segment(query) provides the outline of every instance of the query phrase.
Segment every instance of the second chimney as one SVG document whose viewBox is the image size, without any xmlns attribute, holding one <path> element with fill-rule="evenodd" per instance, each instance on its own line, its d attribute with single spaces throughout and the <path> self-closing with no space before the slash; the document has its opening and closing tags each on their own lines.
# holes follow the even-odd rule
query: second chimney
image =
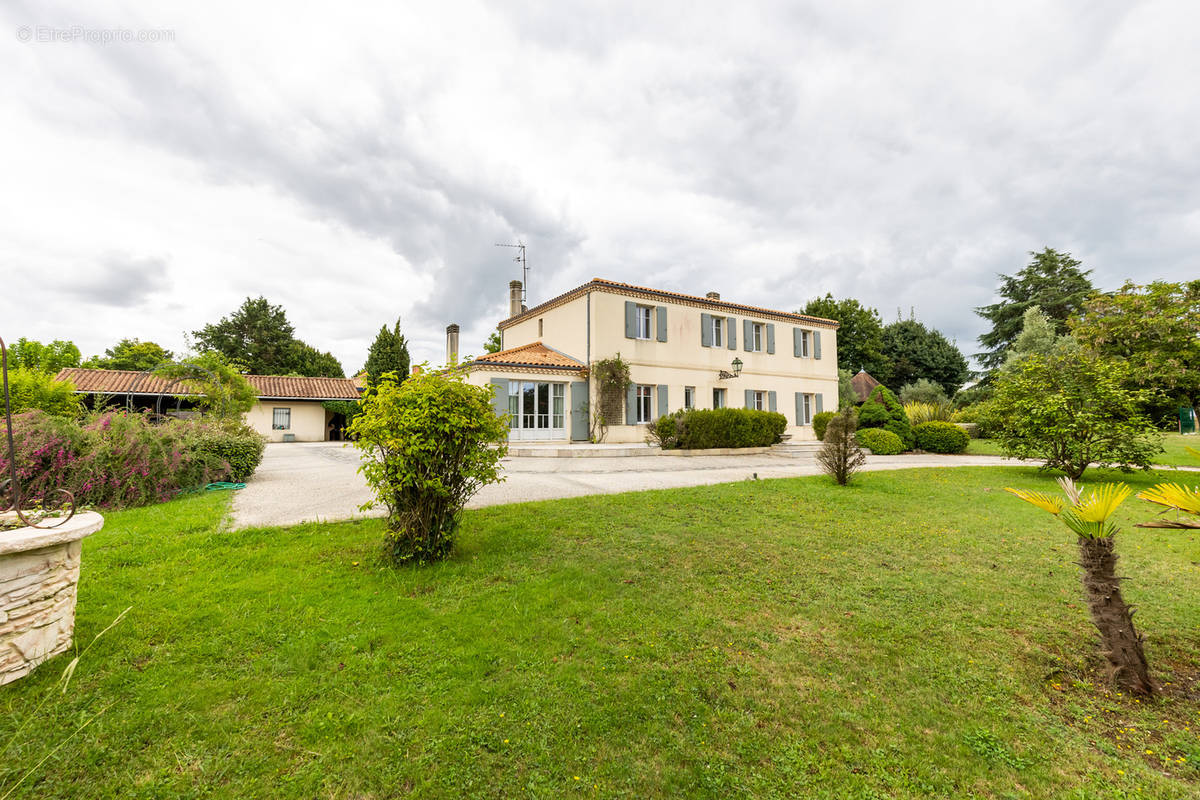
<svg viewBox="0 0 1200 800">
<path fill-rule="evenodd" d="M 706 298 L 715 301 L 720 301 L 720 294 L 717 292 L 713 292 L 711 291 L 706 294 Z"/>
<path fill-rule="evenodd" d="M 447 365 L 457 364 L 458 359 L 460 325 L 457 324 L 451 324 L 446 328 Z"/>
<path fill-rule="evenodd" d="M 510 317 L 514 317 L 522 313 L 524 309 L 522 301 L 522 282 L 518 280 L 514 280 L 509 283 L 510 295 Z"/>
</svg>

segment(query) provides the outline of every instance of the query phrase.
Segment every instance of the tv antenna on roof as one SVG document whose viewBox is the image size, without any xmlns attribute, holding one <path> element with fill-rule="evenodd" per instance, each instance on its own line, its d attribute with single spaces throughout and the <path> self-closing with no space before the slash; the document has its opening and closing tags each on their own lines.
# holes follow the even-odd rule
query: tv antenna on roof
<svg viewBox="0 0 1200 800">
<path fill-rule="evenodd" d="M 526 245 L 519 239 L 517 244 L 497 244 L 494 246 L 503 247 L 514 248 L 519 250 L 519 254 L 513 258 L 514 261 L 521 264 L 523 277 L 522 284 L 522 300 L 523 304 L 527 304 L 528 283 L 528 267 L 526 257 Z"/>
</svg>

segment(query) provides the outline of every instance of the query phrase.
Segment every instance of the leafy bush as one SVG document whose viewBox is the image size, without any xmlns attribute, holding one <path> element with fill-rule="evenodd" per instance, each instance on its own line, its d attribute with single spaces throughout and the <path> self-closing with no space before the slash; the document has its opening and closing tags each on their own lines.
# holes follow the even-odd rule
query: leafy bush
<svg viewBox="0 0 1200 800">
<path fill-rule="evenodd" d="M 868 399 L 859 409 L 858 425 L 860 429 L 867 428 L 882 428 L 891 431 L 900 438 L 905 449 L 911 449 L 915 444 L 910 423 L 903 407 L 892 392 L 882 385 L 875 387 Z"/>
<path fill-rule="evenodd" d="M 824 432 L 826 436 L 824 443 L 817 455 L 817 460 L 827 474 L 834 478 L 835 482 L 843 486 L 848 484 L 853 474 L 865 464 L 866 458 L 855 437 L 856 423 L 856 415 L 852 407 L 845 407 L 829 420 Z"/>
<path fill-rule="evenodd" d="M 14 417 L 14 442 L 23 503 L 39 502 L 57 505 L 59 488 L 72 492 L 77 504 L 110 508 L 125 508 L 165 501 L 182 491 L 229 477 L 230 467 L 220 457 L 193 447 L 197 423 L 173 420 L 158 424 L 152 423 L 147 415 L 109 412 L 91 414 L 82 423 L 33 411 Z M 0 451 L 0 469 L 8 469 L 7 451 Z"/>
<path fill-rule="evenodd" d="M 80 399 L 74 393 L 74 387 L 70 382 L 54 380 L 51 374 L 19 366 L 8 373 L 11 409 L 14 415 L 33 410 L 39 410 L 51 415 L 74 418 L 82 413 L 82 405 Z M 2 403 L 4 398 L 0 397 L 0 414 L 3 413 Z"/>
<path fill-rule="evenodd" d="M 948 400 L 937 403 L 916 402 L 905 403 L 903 407 L 910 424 L 914 426 L 927 422 L 936 421 L 950 421 L 952 414 L 952 409 Z"/>
<path fill-rule="evenodd" d="M 1014 371 L 1001 373 L 992 402 L 999 425 L 998 439 L 1006 456 L 1042 460 L 1044 469 L 1059 469 L 1075 480 L 1092 464 L 1130 470 L 1134 467 L 1149 468 L 1153 456 L 1162 451 L 1161 438 L 1141 411 L 1157 395 L 1156 391 L 1127 388 L 1133 384 L 1133 368 L 1129 363 L 1066 350 L 1049 356 L 1031 355 L 1022 360 Z"/>
<path fill-rule="evenodd" d="M 963 430 L 952 423 L 943 421 L 931 421 L 917 425 L 914 429 L 917 447 L 928 452 L 947 454 L 957 454 L 965 451 L 969 443 L 969 435 Z"/>
<path fill-rule="evenodd" d="M 978 437 L 983 438 L 994 438 L 1000 427 L 1000 419 L 995 404 L 990 400 L 986 400 L 964 407 L 952 414 L 951 421 L 958 423 L 974 423 L 977 427 Z"/>
<path fill-rule="evenodd" d="M 662 449 L 674 449 L 679 446 L 678 441 L 683 416 L 685 411 L 679 410 L 671 414 L 664 415 L 650 425 L 648 432 L 647 443 L 657 445 Z"/>
<path fill-rule="evenodd" d="M 352 421 L 349 428 L 365 458 L 360 469 L 377 498 L 363 506 L 363 510 L 382 504 L 388 509 L 385 556 L 396 564 L 413 561 L 423 563 L 443 559 L 450 553 L 463 506 L 483 485 L 500 481 L 500 461 L 507 452 L 508 417 L 495 414 L 491 388 L 467 385 L 459 373 L 420 372 L 398 384 L 387 373 L 363 396 L 361 413 Z"/>
<path fill-rule="evenodd" d="M 827 427 L 830 421 L 836 414 L 831 411 L 823 411 L 814 415 L 812 419 L 812 424 L 815 436 L 819 440 L 823 441 Z"/>
<path fill-rule="evenodd" d="M 209 424 L 197 425 L 189 440 L 189 449 L 195 452 L 209 455 L 228 465 L 229 480 L 241 483 L 251 476 L 261 462 L 265 448 L 266 439 L 244 423 Z"/>
<path fill-rule="evenodd" d="M 780 413 L 748 409 L 721 408 L 708 410 L 694 409 L 685 411 L 676 423 L 676 446 L 685 449 L 763 447 L 778 443 L 787 425 L 786 417 Z"/>
<path fill-rule="evenodd" d="M 905 448 L 904 444 L 898 435 L 888 430 L 879 428 L 858 429 L 856 437 L 860 445 L 870 450 L 875 455 L 895 455 L 904 452 Z"/>
<path fill-rule="evenodd" d="M 925 378 L 921 378 L 911 383 L 906 384 L 900 389 L 899 396 L 900 402 L 906 406 L 912 403 L 924 403 L 936 405 L 948 404 L 949 400 L 942 386 L 935 382 Z"/>
</svg>

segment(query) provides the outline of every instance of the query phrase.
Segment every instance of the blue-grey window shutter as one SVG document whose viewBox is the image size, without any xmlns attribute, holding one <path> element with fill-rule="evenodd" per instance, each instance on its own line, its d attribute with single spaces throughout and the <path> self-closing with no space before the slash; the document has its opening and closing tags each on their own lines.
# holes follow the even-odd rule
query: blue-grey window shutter
<svg viewBox="0 0 1200 800">
<path fill-rule="evenodd" d="M 775 325 L 770 323 L 766 324 L 766 335 L 767 341 L 766 345 L 768 354 L 774 354 L 775 350 Z"/>
<path fill-rule="evenodd" d="M 743 330 L 744 340 L 744 349 L 747 351 L 753 351 L 754 342 L 753 341 L 753 322 L 749 320 L 744 320 Z"/>
<path fill-rule="evenodd" d="M 776 391 L 771 390 L 768 394 L 768 404 L 769 411 L 773 412 L 777 412 L 777 396 Z"/>
<path fill-rule="evenodd" d="M 796 425 L 803 425 L 803 393 L 795 392 Z"/>
<path fill-rule="evenodd" d="M 668 393 L 668 385 L 658 385 L 657 390 L 657 408 L 659 417 L 669 414 Z"/>
<path fill-rule="evenodd" d="M 631 383 L 627 391 L 626 406 L 626 424 L 631 425 L 637 424 L 637 396 L 636 394 L 637 388 L 636 384 Z"/>
<path fill-rule="evenodd" d="M 793 327 L 793 333 L 794 357 L 801 357 L 801 329 Z"/>
<path fill-rule="evenodd" d="M 493 407 L 498 415 L 507 415 L 509 412 L 508 400 L 509 396 L 509 379 L 494 378 L 490 380 L 494 392 L 493 401 Z"/>
<path fill-rule="evenodd" d="M 816 359 L 821 359 L 821 340 L 820 331 L 813 331 L 813 357 Z"/>
<path fill-rule="evenodd" d="M 701 343 L 703 347 L 711 347 L 713 343 L 712 340 L 712 315 L 702 313 L 701 318 Z"/>
<path fill-rule="evenodd" d="M 656 325 L 657 341 L 662 342 L 667 342 L 667 308 L 662 306 L 658 306 L 655 313 Z"/>
<path fill-rule="evenodd" d="M 730 350 L 734 350 L 737 348 L 736 321 L 734 317 L 726 317 L 727 348 Z"/>
<path fill-rule="evenodd" d="M 745 403 L 744 407 L 748 409 L 754 409 L 754 391 L 749 389 L 745 390 Z"/>
<path fill-rule="evenodd" d="M 816 409 L 815 413 L 821 413 L 823 410 L 823 394 L 819 393 L 815 395 Z"/>
<path fill-rule="evenodd" d="M 638 333 L 637 326 L 637 304 L 631 301 L 625 301 L 625 337 L 633 339 L 637 337 Z"/>
<path fill-rule="evenodd" d="M 570 384 L 570 397 L 571 441 L 585 441 L 589 439 L 589 410 L 588 381 L 575 381 Z"/>
</svg>

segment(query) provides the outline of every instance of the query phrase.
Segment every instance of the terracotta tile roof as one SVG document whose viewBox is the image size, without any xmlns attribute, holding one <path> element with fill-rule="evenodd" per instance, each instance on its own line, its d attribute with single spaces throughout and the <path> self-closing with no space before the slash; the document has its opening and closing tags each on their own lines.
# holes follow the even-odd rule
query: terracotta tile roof
<svg viewBox="0 0 1200 800">
<path fill-rule="evenodd" d="M 860 403 L 866 401 L 875 387 L 881 383 L 868 373 L 861 369 L 851 380 L 852 387 Z"/>
<path fill-rule="evenodd" d="M 507 367 L 532 367 L 558 369 L 580 370 L 586 368 L 582 362 L 543 344 L 540 341 L 477 357 L 470 363 L 474 365 L 491 365 Z"/>
<path fill-rule="evenodd" d="M 335 378 L 245 375 L 246 380 L 254 387 L 260 397 L 280 399 L 357 399 L 360 395 L 352 379 Z M 123 394 L 132 391 L 139 394 L 156 394 L 167 389 L 169 381 L 162 378 L 135 371 L 70 368 L 61 370 L 55 379 L 70 381 L 75 387 L 76 393 Z M 171 392 L 175 394 L 186 395 L 188 391 L 179 391 L 182 387 L 177 385 Z"/>
<path fill-rule="evenodd" d="M 705 297 L 644 287 L 594 277 L 589 283 L 584 284 L 501 322 L 498 327 L 504 329 L 517 322 L 594 290 L 625 294 L 651 299 L 660 299 L 698 307 L 750 315 L 763 316 L 835 329 L 839 327 L 838 321 L 813 316 L 728 302 Z"/>
</svg>

